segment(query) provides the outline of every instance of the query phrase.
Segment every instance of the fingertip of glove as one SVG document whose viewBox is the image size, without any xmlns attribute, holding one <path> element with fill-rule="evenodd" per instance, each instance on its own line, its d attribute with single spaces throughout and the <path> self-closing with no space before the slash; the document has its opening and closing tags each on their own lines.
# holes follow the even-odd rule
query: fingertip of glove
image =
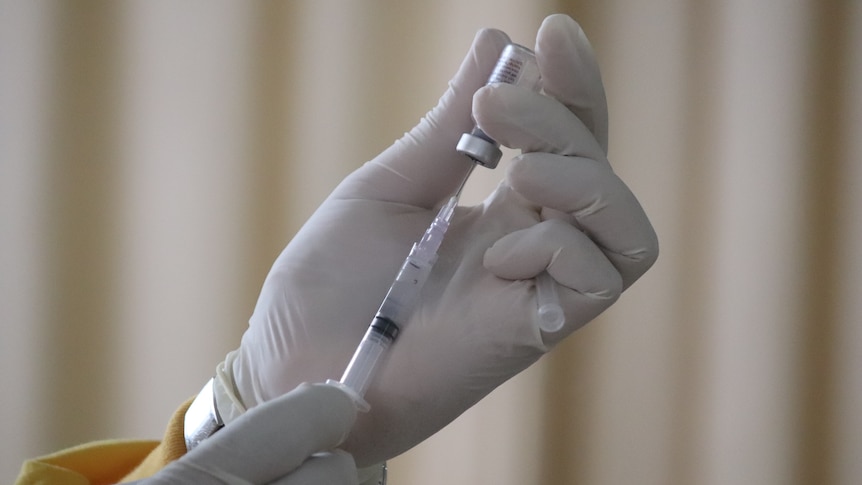
<svg viewBox="0 0 862 485">
<path fill-rule="evenodd" d="M 507 244 L 498 240 L 493 245 L 486 249 L 483 258 L 483 267 L 500 278 L 501 268 L 505 268 L 506 261 L 509 259 L 510 250 Z"/>
<path fill-rule="evenodd" d="M 438 104 L 427 116 L 427 120 L 433 125 L 442 126 L 456 134 L 468 130 L 472 123 L 471 114 L 471 100 L 476 91 L 485 84 L 497 60 L 505 45 L 509 42 L 508 37 L 505 33 L 496 29 L 486 28 L 478 31 L 468 52 L 456 73 L 449 82 L 449 88 L 440 99 Z"/>
<path fill-rule="evenodd" d="M 477 39 L 481 37 L 495 37 L 500 38 L 505 40 L 503 41 L 509 41 L 509 36 L 503 31 L 499 29 L 491 27 L 483 27 L 478 30 L 475 36 Z"/>
<path fill-rule="evenodd" d="M 300 386 L 308 386 L 314 388 L 314 392 L 319 393 L 320 397 L 331 403 L 337 414 L 342 415 L 350 416 L 355 419 L 357 408 L 353 398 L 343 389 L 340 386 L 329 383 L 319 383 L 311 384 L 305 383 Z"/>
<path fill-rule="evenodd" d="M 488 77 L 505 45 L 510 42 L 508 35 L 500 30 L 492 28 L 483 28 L 476 33 L 467 58 L 460 71 L 466 78 L 480 86 L 486 82 Z"/>
<path fill-rule="evenodd" d="M 497 29 L 485 28 L 478 31 L 475 36 L 468 55 L 461 67 L 459 74 L 452 80 L 456 85 L 466 83 L 470 85 L 469 89 L 471 93 L 485 84 L 499 56 L 506 44 L 510 42 L 508 35 Z"/>
<path fill-rule="evenodd" d="M 537 41 L 537 50 L 543 46 L 543 41 L 565 40 L 573 44 L 586 40 L 586 36 L 582 28 L 579 23 L 569 16 L 564 14 L 553 14 L 545 18 L 538 30 Z"/>
<path fill-rule="evenodd" d="M 296 484 L 316 483 L 359 484 L 359 475 L 351 455 L 341 450 L 335 449 L 325 452 L 315 453 L 302 463 L 302 465 L 280 480 L 271 483 L 285 483 Z"/>
<path fill-rule="evenodd" d="M 496 243 L 485 250 L 483 257 L 483 268 L 493 271 L 494 267 L 497 265 L 500 258 L 499 254 L 499 250 Z"/>
<path fill-rule="evenodd" d="M 352 471 L 357 474 L 356 464 L 352 454 L 338 448 L 336 448 L 329 451 L 337 462 L 339 462 L 341 467 Z"/>
<path fill-rule="evenodd" d="M 498 47 L 500 51 L 507 43 L 511 42 L 509 36 L 501 30 L 494 28 L 483 28 L 478 30 L 474 37 L 473 44 L 474 48 L 487 46 L 490 47 Z"/>
<path fill-rule="evenodd" d="M 314 451 L 321 449 L 327 449 L 338 445 L 346 438 L 356 419 L 357 411 L 350 397 L 343 391 L 333 386 L 322 383 L 309 383 L 305 382 L 300 384 L 288 393 L 263 405 L 269 409 L 268 417 L 264 420 L 263 426 L 267 426 L 266 420 L 277 420 L 281 422 L 291 422 L 300 427 L 300 422 L 317 430 L 314 438 L 320 442 L 312 446 Z"/>
<path fill-rule="evenodd" d="M 485 251 L 483 259 L 483 264 L 486 269 L 499 278 L 510 280 L 528 279 L 533 277 L 547 267 L 552 256 L 546 252 L 536 248 L 535 243 L 536 226 L 513 232 L 501 238 Z"/>
<path fill-rule="evenodd" d="M 579 23 L 570 16 L 562 13 L 555 13 L 547 16 L 543 21 L 540 28 L 548 28 L 557 26 L 563 28 L 580 29 Z"/>
</svg>

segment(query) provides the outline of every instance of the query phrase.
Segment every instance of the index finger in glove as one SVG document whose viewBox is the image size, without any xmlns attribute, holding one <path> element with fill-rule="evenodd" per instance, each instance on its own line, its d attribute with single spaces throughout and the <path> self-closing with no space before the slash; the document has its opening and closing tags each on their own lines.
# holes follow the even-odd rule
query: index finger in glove
<svg viewBox="0 0 862 485">
<path fill-rule="evenodd" d="M 576 115 L 557 100 L 517 86 L 499 83 L 485 86 L 476 93 L 473 100 L 474 112 L 477 122 L 484 132 L 505 146 L 528 152 L 548 152 L 565 155 L 586 157 L 607 164 L 605 151 L 587 127 Z"/>
<path fill-rule="evenodd" d="M 230 475 L 255 484 L 269 483 L 286 475 L 297 468 L 313 454 L 335 448 L 345 439 L 356 418 L 356 408 L 348 395 L 336 387 L 323 384 L 302 384 L 290 392 L 252 409 L 203 442 L 185 457 L 200 467 L 214 467 Z"/>
<path fill-rule="evenodd" d="M 547 16 L 538 32 L 536 44 L 536 55 L 543 81 L 544 92 L 559 101 L 567 107 L 583 122 L 596 138 L 606 154 L 608 149 L 608 115 L 606 98 L 598 65 L 591 46 L 580 26 L 571 18 L 562 14 Z"/>
<path fill-rule="evenodd" d="M 593 160 L 575 157 L 567 157 L 546 153 L 529 153 L 515 158 L 509 168 L 507 179 L 511 187 L 528 200 L 538 205 L 571 214 L 579 228 L 597 244 L 622 276 L 624 288 L 628 287 L 644 273 L 656 260 L 658 253 L 658 243 L 656 235 L 640 203 L 628 188 L 607 165 L 597 163 Z"/>
</svg>

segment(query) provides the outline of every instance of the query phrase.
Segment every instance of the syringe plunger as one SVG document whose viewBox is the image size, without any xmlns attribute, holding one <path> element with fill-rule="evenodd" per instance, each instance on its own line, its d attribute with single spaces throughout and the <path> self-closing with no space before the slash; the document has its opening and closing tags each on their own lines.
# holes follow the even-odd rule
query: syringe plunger
<svg viewBox="0 0 862 485">
<path fill-rule="evenodd" d="M 551 333 L 559 331 L 565 325 L 565 316 L 560 304 L 559 298 L 554 280 L 547 271 L 544 271 L 535 278 L 536 284 L 536 289 L 537 307 L 536 318 L 537 324 L 541 330 Z"/>
</svg>

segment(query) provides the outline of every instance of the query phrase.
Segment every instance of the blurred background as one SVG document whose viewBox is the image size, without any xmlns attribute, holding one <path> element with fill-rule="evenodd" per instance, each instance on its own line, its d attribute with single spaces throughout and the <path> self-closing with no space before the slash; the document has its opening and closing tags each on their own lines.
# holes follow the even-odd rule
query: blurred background
<svg viewBox="0 0 862 485">
<path fill-rule="evenodd" d="M 862 2 L 850 0 L 620 0 L 584 1 L 517 0 L 228 2 L 224 1 L 32 2 L 1 0 L 0 9 L 0 431 L 0 481 L 12 482 L 22 460 L 83 442 L 113 437 L 159 438 L 173 409 L 198 390 L 227 351 L 237 346 L 269 266 L 286 242 L 342 177 L 389 145 L 435 104 L 479 28 L 494 26 L 531 46 L 541 20 L 551 12 L 566 12 L 581 23 L 596 49 L 610 102 L 611 163 L 643 203 L 659 234 L 663 250 L 657 264 L 617 305 L 431 439 L 391 462 L 391 483 L 416 485 L 445 483 L 712 484 L 862 484 L 862 257 L 862 65 Z M 477 202 L 490 192 L 504 170 L 479 172 L 468 188 L 467 201 Z"/>
</svg>

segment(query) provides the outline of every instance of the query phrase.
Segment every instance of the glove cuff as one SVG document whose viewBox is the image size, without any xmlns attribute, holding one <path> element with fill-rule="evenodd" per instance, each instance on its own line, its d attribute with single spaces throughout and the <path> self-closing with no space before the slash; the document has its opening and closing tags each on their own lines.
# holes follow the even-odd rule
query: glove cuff
<svg viewBox="0 0 862 485">
<path fill-rule="evenodd" d="M 232 370 L 233 364 L 237 357 L 237 351 L 230 351 L 222 363 L 218 364 L 213 382 L 212 389 L 216 411 L 224 424 L 228 424 L 233 421 L 246 412 L 247 408 L 240 398 L 235 386 Z"/>
</svg>

